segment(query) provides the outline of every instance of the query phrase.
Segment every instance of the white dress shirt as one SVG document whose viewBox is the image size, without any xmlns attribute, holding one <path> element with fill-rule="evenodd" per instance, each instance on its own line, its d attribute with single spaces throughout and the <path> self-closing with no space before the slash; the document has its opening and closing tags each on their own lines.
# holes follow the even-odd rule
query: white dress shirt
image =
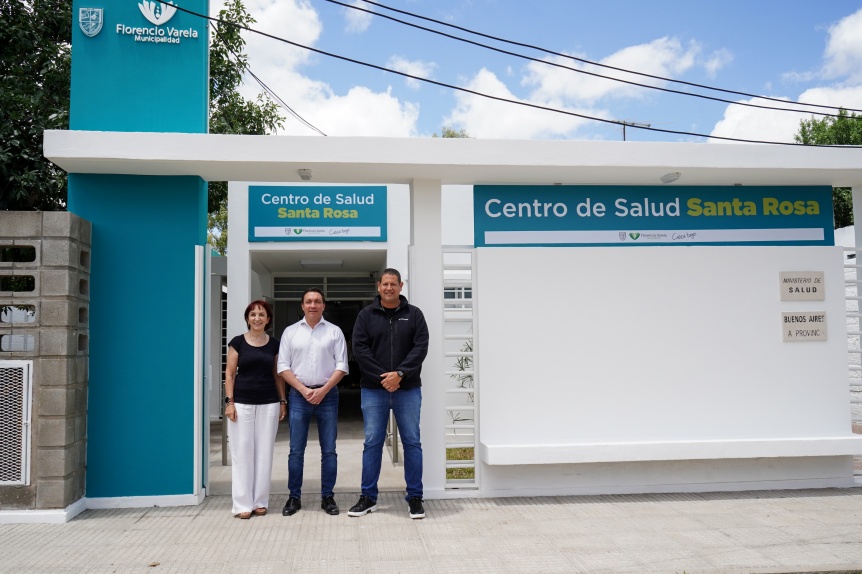
<svg viewBox="0 0 862 574">
<path fill-rule="evenodd" d="M 336 369 L 348 373 L 347 351 L 345 338 L 340 328 L 322 319 L 313 329 L 304 319 L 286 328 L 281 339 L 277 363 L 277 369 L 279 373 L 289 369 L 298 380 L 308 387 L 324 386 Z"/>
</svg>

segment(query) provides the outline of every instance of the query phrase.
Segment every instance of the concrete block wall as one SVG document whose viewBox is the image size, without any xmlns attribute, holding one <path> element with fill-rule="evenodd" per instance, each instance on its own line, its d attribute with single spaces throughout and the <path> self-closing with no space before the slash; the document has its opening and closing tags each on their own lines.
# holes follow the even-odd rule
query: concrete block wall
<svg viewBox="0 0 862 574">
<path fill-rule="evenodd" d="M 0 261 L 0 279 L 10 277 L 33 277 L 33 291 L 2 290 L 21 287 L 7 280 L 0 287 L 0 306 L 25 306 L 34 309 L 35 320 L 31 322 L 0 322 L 0 335 L 31 336 L 32 349 L 0 352 L 0 359 L 29 360 L 33 361 L 33 391 L 29 485 L 0 485 L 0 509 L 52 509 L 65 508 L 85 496 L 87 390 L 88 377 L 90 253 L 92 232 L 90 223 L 68 212 L 0 212 L 0 249 L 34 247 L 34 261 Z"/>
</svg>

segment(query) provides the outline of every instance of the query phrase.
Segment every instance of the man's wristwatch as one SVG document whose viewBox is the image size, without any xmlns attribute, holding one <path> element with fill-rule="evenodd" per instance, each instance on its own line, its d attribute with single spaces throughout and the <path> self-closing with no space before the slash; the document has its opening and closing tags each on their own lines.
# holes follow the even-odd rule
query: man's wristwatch
<svg viewBox="0 0 862 574">
<path fill-rule="evenodd" d="M 404 377 L 404 372 L 400 370 L 396 371 L 396 373 L 399 377 L 403 379 Z"/>
<path fill-rule="evenodd" d="M 231 397 L 225 397 L 224 401 L 226 405 L 231 404 L 233 404 L 233 398 Z"/>
</svg>

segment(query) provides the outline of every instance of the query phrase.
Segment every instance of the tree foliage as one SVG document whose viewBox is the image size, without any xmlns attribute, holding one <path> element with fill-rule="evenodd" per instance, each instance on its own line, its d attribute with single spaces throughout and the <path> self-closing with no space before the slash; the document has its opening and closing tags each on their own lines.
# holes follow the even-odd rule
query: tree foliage
<svg viewBox="0 0 862 574">
<path fill-rule="evenodd" d="M 862 146 L 862 116 L 840 109 L 837 117 L 812 118 L 808 120 L 801 120 L 798 133 L 793 137 L 797 143 L 808 145 L 845 145 Z M 845 227 L 853 224 L 852 197 L 850 188 L 833 188 L 833 200 L 834 222 L 835 228 Z"/>
<path fill-rule="evenodd" d="M 797 143 L 809 145 L 851 145 L 858 146 L 862 145 L 862 116 L 855 113 L 848 113 L 847 110 L 841 109 L 837 117 L 823 117 L 819 119 L 813 117 L 808 120 L 801 120 L 799 131 L 794 137 Z"/>
<path fill-rule="evenodd" d="M 219 13 L 219 21 L 213 30 L 210 51 L 210 111 L 209 132 L 216 134 L 230 134 L 263 135 L 276 130 L 283 125 L 276 103 L 262 94 L 254 101 L 248 101 L 240 95 L 239 90 L 249 60 L 243 49 L 246 43 L 238 26 L 249 27 L 256 22 L 247 12 L 241 0 L 230 0 Z M 227 182 L 209 182 L 208 197 L 209 225 L 209 242 L 222 254 L 226 253 L 227 235 Z"/>
<path fill-rule="evenodd" d="M 73 21 L 71 0 L 0 0 L 0 210 L 65 210 L 67 194 L 66 173 L 43 157 L 42 138 L 45 129 L 68 129 L 71 68 L 70 46 Z M 219 14 L 220 21 L 211 35 L 210 58 L 210 133 L 262 135 L 273 132 L 283 125 L 276 103 L 262 95 L 251 102 L 238 93 L 248 63 L 244 40 L 237 25 L 247 27 L 255 23 L 240 0 L 230 0 Z M 223 253 L 226 246 L 226 214 L 227 182 L 209 182 L 210 239 Z"/>
<path fill-rule="evenodd" d="M 0 0 L 0 209 L 20 211 L 50 211 L 66 209 L 66 173 L 43 157 L 43 131 L 49 129 L 68 129 L 70 80 L 71 2 L 67 0 L 33 0 L 26 2 L 15 0 Z"/>
<path fill-rule="evenodd" d="M 216 211 L 208 214 L 208 239 L 207 243 L 215 249 L 220 255 L 225 255 L 227 250 L 227 206 L 226 202 Z"/>
<path fill-rule="evenodd" d="M 442 131 L 442 135 L 438 136 L 435 132 L 431 137 L 454 138 L 470 138 L 471 136 L 467 133 L 465 129 L 456 130 L 449 126 L 443 126 Z"/>
</svg>

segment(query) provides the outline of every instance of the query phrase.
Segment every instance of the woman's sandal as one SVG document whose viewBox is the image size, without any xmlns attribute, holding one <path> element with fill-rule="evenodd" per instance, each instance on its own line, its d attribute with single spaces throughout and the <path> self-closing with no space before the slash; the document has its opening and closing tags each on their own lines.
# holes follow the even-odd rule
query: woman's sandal
<svg viewBox="0 0 862 574">
<path fill-rule="evenodd" d="M 257 508 L 253 510 L 253 514 L 256 516 L 263 516 L 267 513 L 267 509 L 263 507 L 259 508 Z"/>
<path fill-rule="evenodd" d="M 250 519 L 252 515 L 252 512 L 242 512 L 237 515 L 238 518 L 243 519 Z"/>
</svg>

